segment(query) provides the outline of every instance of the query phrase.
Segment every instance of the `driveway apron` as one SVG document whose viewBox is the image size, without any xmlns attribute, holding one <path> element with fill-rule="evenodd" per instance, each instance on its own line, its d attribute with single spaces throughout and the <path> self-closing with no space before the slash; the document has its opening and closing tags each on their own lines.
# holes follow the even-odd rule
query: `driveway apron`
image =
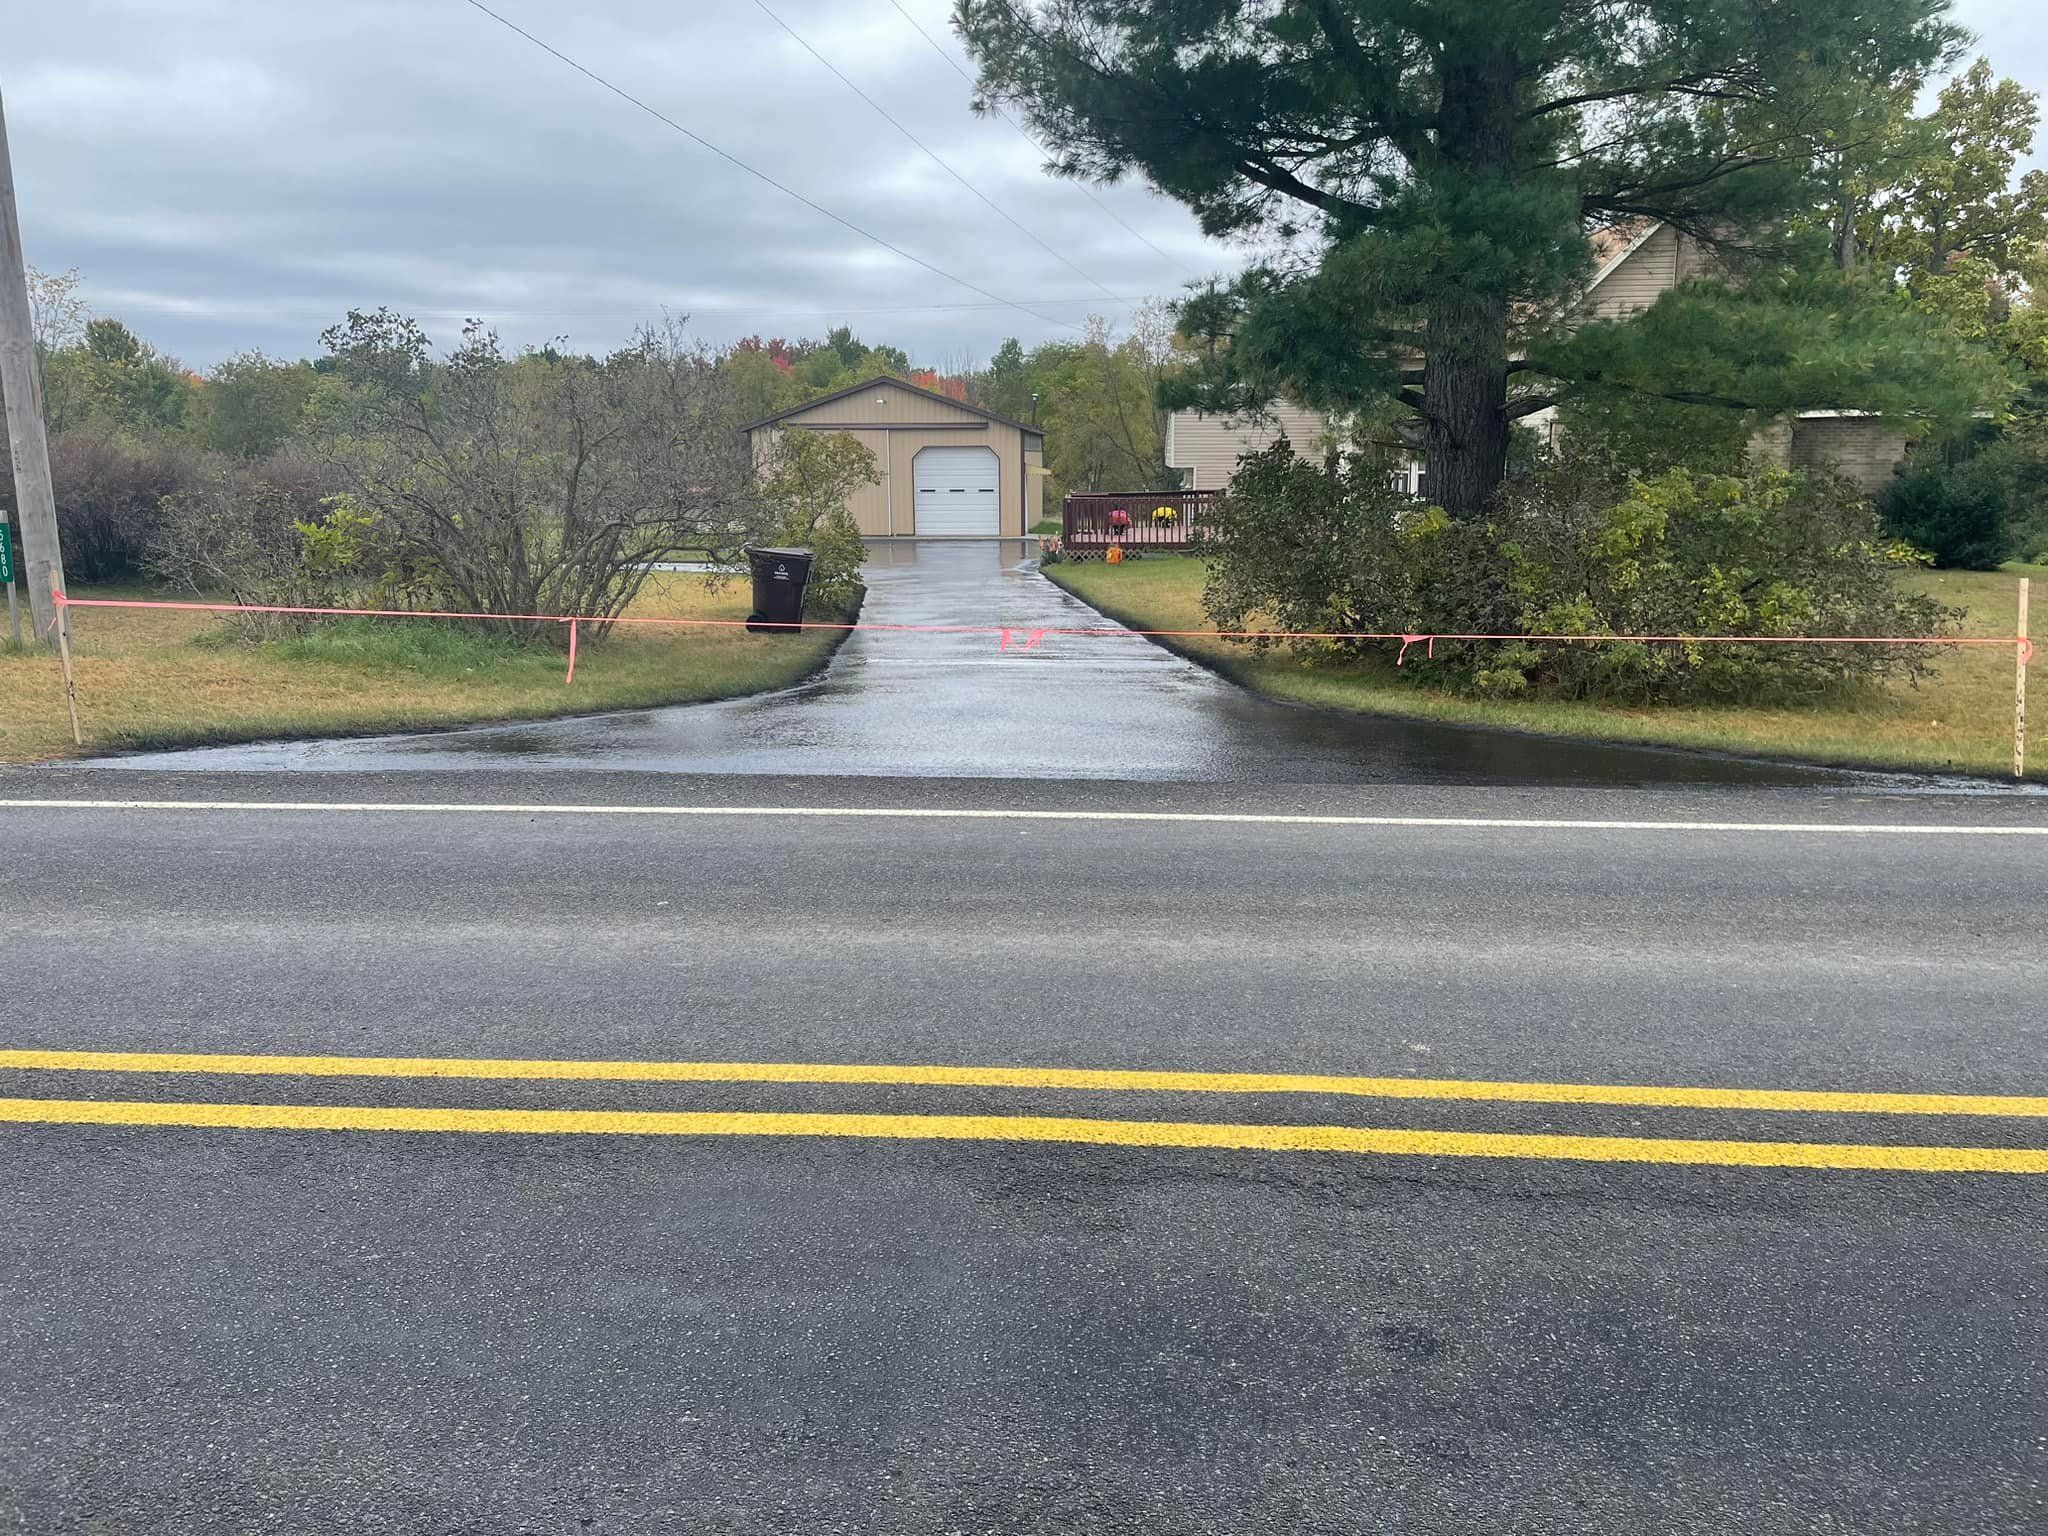
<svg viewBox="0 0 2048 1536">
<path fill-rule="evenodd" d="M 873 545 L 863 621 L 874 624 L 1010 626 L 1015 636 L 1006 649 L 995 634 L 873 629 L 854 632 L 821 675 L 791 690 L 722 702 L 463 730 L 143 754 L 109 761 L 136 768 L 373 770 L 502 767 L 765 774 L 1110 779 L 1219 782 L 1848 783 L 1853 775 L 1642 748 L 1585 745 L 1501 732 L 1315 710 L 1265 701 L 1129 632 L 1097 637 L 1053 636 L 1026 648 L 1032 630 L 1114 625 L 1037 574 L 1020 541 L 906 542 Z"/>
</svg>

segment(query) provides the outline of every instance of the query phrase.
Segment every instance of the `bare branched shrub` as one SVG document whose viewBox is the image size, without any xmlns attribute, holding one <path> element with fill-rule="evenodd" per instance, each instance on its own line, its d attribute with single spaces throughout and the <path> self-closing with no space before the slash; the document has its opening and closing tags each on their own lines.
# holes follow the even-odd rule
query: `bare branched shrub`
<svg viewBox="0 0 2048 1536">
<path fill-rule="evenodd" d="M 189 488 L 164 497 L 149 560 L 151 571 L 168 582 L 209 600 L 224 598 L 243 605 L 306 605 L 332 594 L 310 592 L 302 577 L 301 503 L 287 486 L 270 481 L 248 466 L 216 458 Z M 252 613 L 234 616 L 231 622 L 243 638 L 254 640 L 301 632 L 308 624 L 303 618 Z"/>
<path fill-rule="evenodd" d="M 377 542 L 395 567 L 431 571 L 453 607 L 485 613 L 619 615 L 647 581 L 650 563 L 689 547 L 725 563 L 766 526 L 726 378 L 709 354 L 685 342 L 674 327 L 644 329 L 633 344 L 599 361 L 546 349 L 507 357 L 488 328 L 473 322 L 455 352 L 437 360 L 414 321 L 383 311 L 352 315 L 322 338 L 349 387 L 320 444 L 360 511 L 375 518 Z M 560 625 L 541 630 L 559 640 Z"/>
</svg>

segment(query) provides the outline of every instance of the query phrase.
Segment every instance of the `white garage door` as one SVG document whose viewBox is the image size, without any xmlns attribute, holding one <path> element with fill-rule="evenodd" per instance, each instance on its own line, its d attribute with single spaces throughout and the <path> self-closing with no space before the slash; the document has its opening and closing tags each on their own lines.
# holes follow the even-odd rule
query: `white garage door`
<svg viewBox="0 0 2048 1536">
<path fill-rule="evenodd" d="M 971 535 L 994 536 L 1000 534 L 1000 507 L 997 453 L 987 447 L 964 448 L 925 448 L 914 459 L 914 530 L 917 535 Z"/>
</svg>

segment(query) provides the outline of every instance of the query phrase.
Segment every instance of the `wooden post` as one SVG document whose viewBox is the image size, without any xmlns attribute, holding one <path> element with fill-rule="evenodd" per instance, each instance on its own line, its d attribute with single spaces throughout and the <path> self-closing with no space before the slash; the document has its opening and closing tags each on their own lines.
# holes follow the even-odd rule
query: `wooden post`
<svg viewBox="0 0 2048 1536">
<path fill-rule="evenodd" d="M 4 118 L 0 112 L 0 389 L 3 393 L 16 496 L 15 513 L 21 532 L 33 631 L 37 639 L 48 644 L 55 612 L 51 594 L 63 591 L 63 572 L 44 425 L 41 415 L 32 322 Z"/>
<path fill-rule="evenodd" d="M 72 658 L 68 635 L 68 617 L 61 602 L 62 592 L 60 573 L 52 573 L 50 598 L 54 616 L 53 624 L 60 654 L 69 718 L 75 745 L 83 746 L 77 707 Z"/>
<path fill-rule="evenodd" d="M 2019 581 L 2016 663 L 2014 742 L 2014 779 L 2023 779 L 2025 774 L 2025 712 L 2027 673 L 2031 647 L 2029 631 L 2029 578 L 2021 577 Z"/>
</svg>

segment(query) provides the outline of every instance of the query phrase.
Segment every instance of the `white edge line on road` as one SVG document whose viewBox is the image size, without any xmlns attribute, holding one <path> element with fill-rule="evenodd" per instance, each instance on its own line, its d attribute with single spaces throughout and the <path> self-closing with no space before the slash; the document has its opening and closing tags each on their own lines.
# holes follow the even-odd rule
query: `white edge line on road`
<svg viewBox="0 0 2048 1536">
<path fill-rule="evenodd" d="M 1806 834 L 2048 837 L 2048 825 L 1766 822 L 1545 818 L 1140 811 L 1063 809 L 600 805 L 596 804 L 163 800 L 0 799 L 0 809 L 293 813 L 369 813 L 608 816 L 852 818 L 926 820 L 999 820 L 1411 828 Z"/>
</svg>

